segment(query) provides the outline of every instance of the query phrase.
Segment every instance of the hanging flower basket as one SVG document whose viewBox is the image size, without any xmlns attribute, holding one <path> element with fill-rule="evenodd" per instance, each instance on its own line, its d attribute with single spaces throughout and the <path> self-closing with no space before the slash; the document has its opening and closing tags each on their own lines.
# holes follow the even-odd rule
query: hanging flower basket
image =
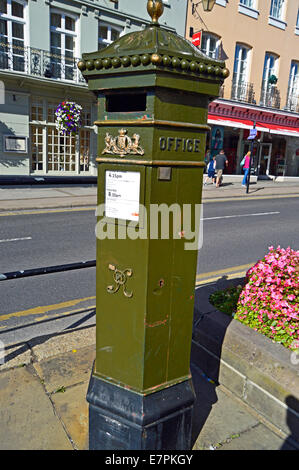
<svg viewBox="0 0 299 470">
<path fill-rule="evenodd" d="M 269 82 L 271 85 L 275 85 L 277 83 L 278 79 L 275 75 L 271 75 L 269 78 Z"/>
<path fill-rule="evenodd" d="M 64 135 L 70 135 L 74 136 L 77 135 L 82 124 L 81 121 L 81 115 L 82 107 L 74 102 L 65 101 L 60 103 L 57 108 L 55 112 L 56 120 L 56 128 Z"/>
</svg>

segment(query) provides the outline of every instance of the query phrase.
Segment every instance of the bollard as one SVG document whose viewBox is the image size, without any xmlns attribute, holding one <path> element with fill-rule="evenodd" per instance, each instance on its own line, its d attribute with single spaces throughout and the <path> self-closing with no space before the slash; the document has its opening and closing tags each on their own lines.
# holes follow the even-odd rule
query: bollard
<svg viewBox="0 0 299 470">
<path fill-rule="evenodd" d="M 96 311 L 96 356 L 87 393 L 89 405 L 89 448 L 107 450 L 186 450 L 191 448 L 192 411 L 195 398 L 190 371 L 190 359 L 197 257 L 199 221 L 197 210 L 201 203 L 201 196 L 206 134 L 210 129 L 207 125 L 208 103 L 219 95 L 220 86 L 228 75 L 224 62 L 210 59 L 181 37 L 160 27 L 157 20 L 163 11 L 162 1 L 148 1 L 148 9 L 153 21 L 145 30 L 125 35 L 101 51 L 85 54 L 78 65 L 88 83 L 89 89 L 98 96 L 98 117 L 95 123 L 98 128 L 98 193 Z"/>
</svg>

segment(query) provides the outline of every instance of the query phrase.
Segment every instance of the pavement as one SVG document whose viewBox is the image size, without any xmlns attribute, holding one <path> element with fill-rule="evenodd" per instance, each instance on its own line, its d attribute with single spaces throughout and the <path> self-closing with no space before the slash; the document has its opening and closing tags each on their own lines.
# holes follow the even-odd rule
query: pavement
<svg viewBox="0 0 299 470">
<path fill-rule="evenodd" d="M 298 364 L 290 367 L 290 357 L 275 345 L 234 320 L 225 318 L 209 304 L 207 297 L 211 284 L 202 284 L 197 291 L 191 359 L 191 369 L 196 397 L 194 412 L 192 445 L 194 450 L 299 450 Z M 95 326 L 63 332 L 9 345 L 0 345 L 0 450 L 88 450 L 88 405 L 86 401 L 86 394 L 95 355 Z M 42 186 L 0 187 L 0 211 L 11 211 L 96 206 L 96 186 Z M 277 183 L 260 181 L 251 186 L 249 196 L 237 182 L 225 183 L 223 187 L 205 186 L 203 190 L 203 200 L 207 202 L 224 198 L 239 199 L 254 197 L 299 197 L 299 183 Z M 213 345 L 213 339 L 208 333 L 217 329 L 222 324 L 222 333 L 217 335 L 218 343 Z M 214 364 L 210 365 L 213 358 L 219 364 L 216 376 Z M 224 285 L 214 281 L 212 288 L 217 289 Z"/>
<path fill-rule="evenodd" d="M 10 185 L 0 185 L 0 211 L 6 211 L 59 208 L 89 207 L 95 207 L 97 202 L 96 193 L 97 189 L 96 185 L 69 185 L 65 184 L 59 185 L 46 185 L 20 185 L 16 186 Z M 297 182 L 276 182 L 262 180 L 251 184 L 248 195 L 245 188 L 241 186 L 241 181 L 230 180 L 227 175 L 222 186 L 217 188 L 212 184 L 208 184 L 203 187 L 203 202 L 210 202 L 222 199 L 227 200 L 231 199 L 238 200 L 254 198 L 270 198 L 274 196 L 279 197 L 299 196 L 299 177 Z"/>
<path fill-rule="evenodd" d="M 200 336 L 210 331 L 215 307 L 209 310 L 206 295 L 199 294 L 196 303 L 191 358 L 191 370 L 196 399 L 193 416 L 192 441 L 193 451 L 200 450 L 299 450 L 298 418 L 299 413 L 291 409 L 290 391 L 298 411 L 298 400 L 293 396 L 298 394 L 298 369 L 289 371 L 287 366 L 278 365 L 280 352 L 274 359 L 275 377 L 271 379 L 269 371 L 271 360 L 266 357 L 258 343 L 264 341 L 262 335 L 254 339 L 258 346 L 252 346 L 252 338 L 248 338 L 247 346 L 240 350 L 241 342 L 237 339 L 245 335 L 258 334 L 235 321 L 227 318 L 225 327 L 228 337 L 234 334 L 229 328 L 241 328 L 245 331 L 235 333 L 232 349 L 237 349 L 241 365 L 243 353 L 247 364 L 255 373 L 259 369 L 268 389 L 265 396 L 259 396 L 257 392 L 261 392 L 263 384 L 257 385 L 254 390 L 254 381 L 247 379 L 246 399 L 238 393 L 238 389 L 245 389 L 242 372 L 235 369 L 236 375 L 232 375 L 233 368 L 225 351 L 226 346 L 223 336 L 221 340 L 224 364 L 218 364 L 218 370 L 215 376 L 204 353 L 208 350 L 209 344 L 200 340 Z M 95 341 L 95 326 L 91 326 L 32 339 L 26 342 L 4 346 L 0 369 L 0 450 L 88 450 L 88 405 L 86 399 L 86 394 L 96 350 Z M 289 407 L 277 408 L 278 398 L 271 402 L 272 382 L 277 384 L 279 380 L 284 380 Z M 259 364 L 252 362 L 252 355 L 256 356 Z M 206 329 L 203 319 L 207 315 L 208 324 Z M 219 333 L 214 323 L 215 336 L 219 338 Z M 270 416 L 263 412 L 263 407 L 268 408 Z M 273 422 L 272 415 L 278 416 L 278 422 Z M 204 371 L 211 371 L 212 378 Z"/>
</svg>

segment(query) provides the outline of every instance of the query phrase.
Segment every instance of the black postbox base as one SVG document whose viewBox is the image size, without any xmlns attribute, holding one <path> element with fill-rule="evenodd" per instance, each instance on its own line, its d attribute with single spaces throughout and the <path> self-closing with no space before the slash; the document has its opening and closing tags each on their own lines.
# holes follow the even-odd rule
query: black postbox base
<svg viewBox="0 0 299 470">
<path fill-rule="evenodd" d="M 89 404 L 89 450 L 191 450 L 191 436 L 192 414 L 195 397 L 191 379 L 145 396 L 104 381 L 92 374 L 87 394 L 87 400 Z"/>
</svg>

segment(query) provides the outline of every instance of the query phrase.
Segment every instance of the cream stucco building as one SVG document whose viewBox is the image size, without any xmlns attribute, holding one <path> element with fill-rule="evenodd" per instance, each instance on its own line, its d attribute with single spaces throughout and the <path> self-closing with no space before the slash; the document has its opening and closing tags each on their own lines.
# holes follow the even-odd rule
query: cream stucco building
<svg viewBox="0 0 299 470">
<path fill-rule="evenodd" d="M 198 46 L 209 56 L 225 60 L 231 76 L 225 81 L 220 98 L 211 103 L 209 110 L 209 122 L 212 128 L 208 146 L 212 154 L 223 147 L 229 159 L 228 171 L 232 174 L 240 174 L 240 161 L 250 146 L 248 136 L 255 123 L 258 134 L 254 145 L 255 165 L 255 173 L 262 178 L 273 177 L 281 179 L 288 177 L 299 177 L 299 0 L 217 0 L 212 12 L 204 12 L 201 3 L 195 0 L 188 0 L 188 9 L 186 27 L 186 36 L 191 42 L 193 35 L 201 31 L 201 42 Z"/>
</svg>

